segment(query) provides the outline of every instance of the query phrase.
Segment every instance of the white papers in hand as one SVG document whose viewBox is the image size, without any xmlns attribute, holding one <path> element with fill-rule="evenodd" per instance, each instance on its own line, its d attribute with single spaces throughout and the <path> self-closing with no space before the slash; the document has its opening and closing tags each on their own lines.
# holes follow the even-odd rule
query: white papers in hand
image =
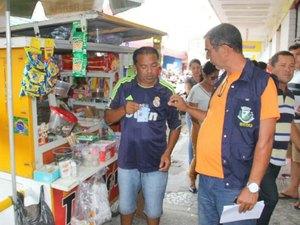
<svg viewBox="0 0 300 225">
<path fill-rule="evenodd" d="M 239 212 L 239 205 L 237 204 L 232 205 L 224 206 L 222 214 L 220 219 L 220 223 L 225 223 L 243 220 L 253 219 L 257 219 L 260 218 L 262 211 L 264 207 L 264 201 L 260 201 L 256 203 L 254 207 L 251 211 L 247 211 L 242 213 Z"/>
</svg>

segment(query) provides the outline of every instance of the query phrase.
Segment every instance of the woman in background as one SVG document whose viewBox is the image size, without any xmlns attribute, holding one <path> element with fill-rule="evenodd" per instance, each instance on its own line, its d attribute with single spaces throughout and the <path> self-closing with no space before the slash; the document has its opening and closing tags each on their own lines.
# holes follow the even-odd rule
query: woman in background
<svg viewBox="0 0 300 225">
<path fill-rule="evenodd" d="M 189 94 L 187 101 L 190 105 L 198 108 L 199 109 L 207 111 L 209 102 L 215 81 L 217 80 L 219 75 L 219 70 L 209 61 L 204 64 L 203 70 L 203 80 L 198 84 L 194 85 Z M 190 164 L 189 176 L 190 180 L 190 184 L 189 191 L 193 193 L 197 193 L 197 189 L 195 183 L 197 175 L 195 168 L 196 162 L 195 158 L 198 133 L 200 128 L 201 124 L 196 118 L 191 117 L 192 124 L 191 135 L 192 145 L 194 150 L 193 153 L 193 159 Z"/>
<path fill-rule="evenodd" d="M 203 79 L 202 76 L 202 68 L 200 60 L 196 59 L 192 59 L 189 64 L 189 69 L 191 73 L 191 77 L 188 77 L 185 81 L 185 90 L 187 98 L 188 98 L 190 90 L 191 90 L 193 86 L 197 84 Z M 193 153 L 193 149 L 191 137 L 191 125 L 192 127 L 191 119 L 189 113 L 186 113 L 186 122 L 189 136 L 188 145 L 188 155 L 189 165 L 190 165 L 194 155 Z"/>
</svg>

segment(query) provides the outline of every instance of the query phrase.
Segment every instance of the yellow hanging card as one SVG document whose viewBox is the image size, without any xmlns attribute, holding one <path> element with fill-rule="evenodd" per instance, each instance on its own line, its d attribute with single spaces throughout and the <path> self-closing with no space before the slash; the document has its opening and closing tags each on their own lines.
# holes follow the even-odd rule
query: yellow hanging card
<svg viewBox="0 0 300 225">
<path fill-rule="evenodd" d="M 40 50 L 41 46 L 41 39 L 33 37 L 31 40 L 30 45 L 30 47 Z"/>
<path fill-rule="evenodd" d="M 44 54 L 45 59 L 48 59 L 52 57 L 54 52 L 54 39 L 45 39 L 45 43 Z"/>
</svg>

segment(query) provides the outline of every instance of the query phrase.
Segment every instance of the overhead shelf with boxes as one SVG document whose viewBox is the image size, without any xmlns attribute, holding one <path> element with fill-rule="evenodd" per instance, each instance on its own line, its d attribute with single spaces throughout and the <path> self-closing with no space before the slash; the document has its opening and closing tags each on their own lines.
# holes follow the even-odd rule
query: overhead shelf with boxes
<svg viewBox="0 0 300 225">
<path fill-rule="evenodd" d="M 71 109 L 82 107 L 91 107 L 97 110 L 103 110 L 111 93 L 114 83 L 119 77 L 115 77 L 117 72 L 121 78 L 124 73 L 124 68 L 132 64 L 132 54 L 134 49 L 127 46 L 127 42 L 166 35 L 163 32 L 115 17 L 96 12 L 87 12 L 64 18 L 59 18 L 51 20 L 19 25 L 11 27 L 12 33 L 11 43 L 12 49 L 12 65 L 13 99 L 14 134 L 16 162 L 16 175 L 30 180 L 34 178 L 34 171 L 38 165 L 42 165 L 54 162 L 53 149 L 69 146 L 66 136 L 56 135 L 51 140 L 40 140 L 39 128 L 43 122 L 48 124 L 51 112 L 50 107 L 54 101 L 58 108 L 63 104 L 70 104 Z M 88 69 L 87 73 L 85 78 L 73 77 L 71 68 L 66 69 L 64 64 L 60 65 L 60 80 L 69 83 L 82 81 L 87 82 L 101 82 L 105 79 L 108 87 L 106 93 L 98 92 L 89 93 L 86 97 L 79 97 L 83 93 L 76 92 L 74 88 L 69 92 L 67 98 L 49 94 L 50 97 L 34 98 L 27 96 L 19 96 L 22 85 L 22 79 L 27 58 L 24 48 L 30 46 L 32 38 L 38 36 L 41 41 L 41 50 L 45 49 L 45 39 L 54 38 L 54 53 L 62 58 L 72 53 L 72 43 L 69 35 L 73 21 L 81 21 L 86 24 L 88 37 L 87 50 L 88 56 L 98 58 L 111 53 L 118 56 L 118 67 L 111 69 Z M 117 157 L 116 155 L 104 162 L 100 162 L 99 166 L 92 169 L 85 168 L 79 172 L 79 178 L 60 178 L 51 184 L 52 188 L 52 203 L 55 216 L 56 224 L 67 224 L 68 212 L 72 212 L 61 205 L 63 200 L 75 192 L 80 179 L 85 179 L 108 165 L 110 176 L 116 172 L 116 163 Z M 0 172 L 10 173 L 9 136 L 7 107 L 8 95 L 0 95 L 1 128 L 0 126 Z M 0 54 L 0 91 L 6 93 L 7 89 L 6 82 L 6 46 L 5 30 L 0 31 Z M 89 131 L 96 132 L 100 126 L 92 126 Z M 110 190 L 113 196 L 118 192 Z M 62 209 L 67 212 L 60 213 Z M 110 195 L 110 199 L 115 198 Z"/>
</svg>

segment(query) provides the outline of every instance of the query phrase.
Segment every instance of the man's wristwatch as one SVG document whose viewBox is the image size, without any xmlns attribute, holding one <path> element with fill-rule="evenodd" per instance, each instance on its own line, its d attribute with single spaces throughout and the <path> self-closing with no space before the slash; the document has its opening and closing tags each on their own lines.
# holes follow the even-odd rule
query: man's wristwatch
<svg viewBox="0 0 300 225">
<path fill-rule="evenodd" d="M 248 182 L 247 185 L 248 188 L 251 193 L 257 193 L 258 192 L 260 188 L 259 188 L 258 184 L 257 184 L 253 182 Z"/>
</svg>

